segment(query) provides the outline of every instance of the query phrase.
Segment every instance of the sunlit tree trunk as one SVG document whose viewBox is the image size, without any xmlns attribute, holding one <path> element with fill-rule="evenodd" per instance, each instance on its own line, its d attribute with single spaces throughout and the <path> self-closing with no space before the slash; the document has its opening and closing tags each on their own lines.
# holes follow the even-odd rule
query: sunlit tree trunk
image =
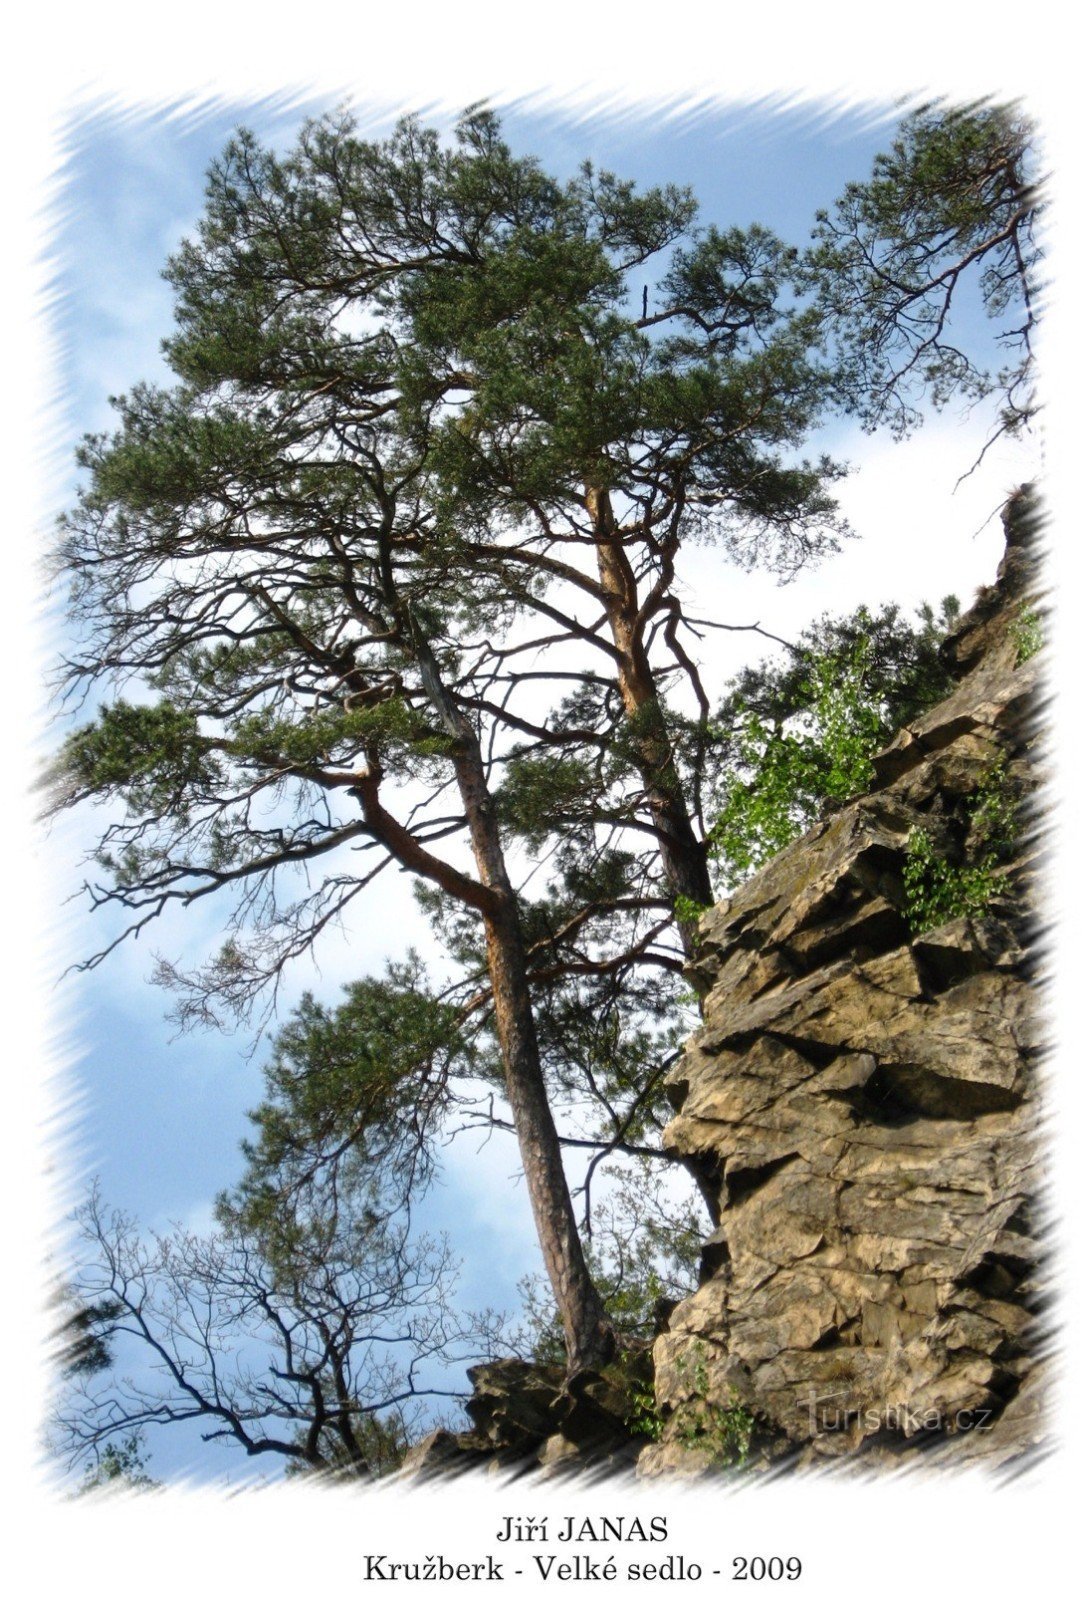
<svg viewBox="0 0 1088 1600">
<path fill-rule="evenodd" d="M 636 763 L 658 839 L 660 856 L 669 890 L 702 906 L 713 899 L 705 849 L 695 833 L 668 735 L 661 701 L 645 647 L 636 579 L 617 528 L 609 496 L 605 490 L 589 486 L 585 498 L 593 526 L 598 565 L 613 641 L 619 654 L 617 676 Z M 687 953 L 692 954 L 692 929 L 682 920 L 679 927 Z"/>
<path fill-rule="evenodd" d="M 452 738 L 452 757 L 480 882 L 488 895 L 482 910 L 496 1030 L 503 1062 L 507 1092 L 540 1247 L 562 1323 L 570 1372 L 600 1365 L 613 1352 L 614 1337 L 586 1261 L 563 1166 L 561 1147 L 544 1080 L 515 894 L 509 878 L 495 809 L 476 732 L 443 685 L 430 646 L 417 636 L 415 642 L 426 690 Z"/>
</svg>

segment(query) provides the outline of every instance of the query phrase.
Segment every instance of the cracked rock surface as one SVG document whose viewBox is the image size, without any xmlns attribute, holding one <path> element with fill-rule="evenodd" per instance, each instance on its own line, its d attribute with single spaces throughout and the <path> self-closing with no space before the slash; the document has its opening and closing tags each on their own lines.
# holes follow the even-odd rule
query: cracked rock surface
<svg viewBox="0 0 1088 1600">
<path fill-rule="evenodd" d="M 1040 1045 L 1032 956 L 1033 792 L 1039 780 L 1035 716 L 1040 657 L 1023 660 L 1023 620 L 1033 603 L 1032 496 L 1020 490 L 1005 511 L 1007 549 L 996 584 L 982 594 L 943 650 L 959 681 L 949 698 L 905 729 L 877 759 L 872 789 L 797 840 L 702 921 L 693 978 L 705 997 L 704 1023 L 670 1076 L 675 1115 L 665 1144 L 697 1167 L 720 1200 L 720 1223 L 705 1245 L 701 1288 L 675 1310 L 654 1351 L 658 1403 L 668 1419 L 662 1438 L 642 1451 L 640 1473 L 689 1472 L 701 1464 L 678 1440 L 684 1405 L 744 1405 L 767 1435 L 805 1460 L 926 1451 L 926 1458 L 1014 1460 L 1040 1441 L 1038 1154 L 1036 1138 Z M 903 877 L 912 830 L 924 828 L 950 861 L 970 861 L 971 802 L 996 770 L 1018 809 L 1016 828 L 985 909 L 924 930 L 908 916 Z"/>
</svg>

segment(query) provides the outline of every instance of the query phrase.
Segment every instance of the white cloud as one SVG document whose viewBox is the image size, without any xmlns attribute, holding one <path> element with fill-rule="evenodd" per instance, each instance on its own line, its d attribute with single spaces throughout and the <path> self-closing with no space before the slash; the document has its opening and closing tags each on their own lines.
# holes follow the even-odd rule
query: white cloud
<svg viewBox="0 0 1088 1600">
<path fill-rule="evenodd" d="M 974 462 L 988 435 L 981 421 L 960 425 L 942 418 L 901 443 L 857 434 L 842 449 L 854 470 L 836 487 L 841 509 L 857 537 L 844 543 L 840 552 L 803 571 L 786 585 L 764 572 L 744 573 L 727 564 L 713 546 L 687 550 L 679 566 L 690 613 L 733 624 L 758 624 L 783 638 L 794 639 L 809 622 L 826 611 L 842 614 L 862 604 L 873 606 L 894 600 L 908 613 L 923 601 L 935 602 L 953 592 L 968 606 L 979 586 L 993 582 L 1004 545 L 999 512 L 1013 487 L 1040 472 L 1036 449 L 1031 444 L 1003 443 L 989 451 L 977 469 L 956 486 L 956 481 Z M 717 686 L 741 667 L 775 648 L 751 634 L 708 633 L 700 651 L 708 683 Z"/>
</svg>

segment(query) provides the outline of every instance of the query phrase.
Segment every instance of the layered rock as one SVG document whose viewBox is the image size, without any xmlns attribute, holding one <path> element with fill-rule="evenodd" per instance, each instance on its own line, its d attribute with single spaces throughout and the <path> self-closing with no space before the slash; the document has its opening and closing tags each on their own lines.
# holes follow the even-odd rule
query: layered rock
<svg viewBox="0 0 1088 1600">
<path fill-rule="evenodd" d="M 622 1360 L 600 1372 L 585 1371 L 568 1379 L 564 1368 L 506 1358 L 479 1365 L 467 1373 L 474 1393 L 465 1403 L 472 1427 L 463 1433 L 437 1429 L 407 1454 L 403 1471 L 409 1476 L 454 1472 L 474 1467 L 540 1469 L 550 1473 L 591 1468 L 607 1471 L 632 1464 L 643 1441 L 630 1427 L 633 1385 L 648 1393 L 652 1370 L 647 1353 L 628 1352 Z"/>
<path fill-rule="evenodd" d="M 916 1449 L 918 1445 L 1004 1460 L 1041 1435 L 1038 1400 L 1039 1262 L 1037 1118 L 1040 1044 L 1031 957 L 1032 793 L 1038 782 L 1035 718 L 1039 657 L 1028 658 L 1034 635 L 1031 497 L 1021 490 L 1006 510 L 1007 551 L 996 585 L 985 592 L 943 649 L 958 684 L 945 701 L 903 731 L 877 759 L 873 788 L 795 842 L 702 921 L 693 978 L 704 994 L 704 1024 L 671 1076 L 676 1111 L 665 1144 L 698 1168 L 720 1204 L 719 1225 L 706 1244 L 700 1290 L 676 1309 L 653 1354 L 664 1434 L 640 1458 L 640 1472 L 697 1471 L 713 1452 L 706 1429 L 692 1432 L 691 1415 L 752 1415 L 767 1438 L 809 1458 Z M 924 872 L 912 904 L 903 880 L 920 840 L 951 869 L 945 880 L 961 886 L 962 912 L 928 928 Z M 1006 837 L 992 849 L 994 811 L 1004 819 Z"/>
</svg>

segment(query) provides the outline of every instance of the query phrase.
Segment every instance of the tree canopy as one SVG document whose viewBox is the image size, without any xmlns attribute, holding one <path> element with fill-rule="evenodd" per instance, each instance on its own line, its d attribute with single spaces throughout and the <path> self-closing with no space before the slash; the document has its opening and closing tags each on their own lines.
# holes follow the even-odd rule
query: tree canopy
<svg viewBox="0 0 1088 1600">
<path fill-rule="evenodd" d="M 901 435 L 922 420 L 918 404 L 927 396 L 939 409 L 955 396 L 975 401 L 996 395 L 999 415 L 991 440 L 1004 431 L 1017 432 L 1030 422 L 1036 407 L 1032 348 L 1040 316 L 1042 251 L 1036 232 L 1043 204 L 1031 124 L 1019 106 L 983 102 L 963 107 L 928 105 L 908 114 L 888 152 L 877 157 L 869 181 L 849 183 L 833 208 L 820 212 L 807 266 L 820 308 L 841 355 L 844 399 L 869 428 L 885 424 Z M 977 302 L 990 320 L 1002 365 L 995 369 L 979 352 L 980 342 L 971 327 L 971 302 Z"/>
<path fill-rule="evenodd" d="M 564 185 L 510 153 L 490 112 L 464 117 L 452 148 L 411 118 L 382 144 L 360 141 L 347 118 L 310 123 L 285 159 L 241 133 L 211 172 L 202 224 L 170 264 L 178 329 L 165 348 L 178 382 L 118 399 L 119 430 L 83 445 L 87 484 L 61 546 L 84 646 L 68 666 L 68 690 L 115 686 L 95 720 L 70 738 L 59 766 L 60 801 L 119 799 L 96 859 L 107 878 L 92 896 L 130 911 L 132 932 L 172 904 L 233 888 L 235 933 L 203 973 L 166 972 L 189 1019 L 224 1003 L 240 1010 L 392 863 L 483 923 L 492 1012 L 534 1207 L 575 1365 L 607 1338 L 573 1223 L 541 1063 L 530 970 L 559 978 L 639 962 L 680 966 L 661 946 L 676 892 L 707 894 L 707 871 L 670 738 L 662 685 L 680 671 L 705 715 L 706 696 L 677 632 L 685 618 L 672 581 L 682 538 L 716 536 L 734 557 L 790 567 L 833 540 L 832 466 L 792 458 L 825 395 L 807 314 L 782 305 L 796 256 L 763 229 L 693 232 L 694 200 L 678 189 L 645 192 L 590 167 Z M 510 835 L 535 843 L 552 833 L 581 881 L 577 904 L 522 908 L 507 866 Z M 553 716 L 531 704 L 539 675 L 521 662 L 547 644 L 547 680 L 577 685 Z M 628 837 L 650 841 L 662 864 L 666 894 L 647 893 L 645 856 L 622 849 Z M 632 273 L 671 250 L 654 295 L 632 296 Z M 578 947 L 602 918 L 620 949 L 606 958 Z M 121 699 L 116 686 L 137 682 L 147 698 Z"/>
</svg>

